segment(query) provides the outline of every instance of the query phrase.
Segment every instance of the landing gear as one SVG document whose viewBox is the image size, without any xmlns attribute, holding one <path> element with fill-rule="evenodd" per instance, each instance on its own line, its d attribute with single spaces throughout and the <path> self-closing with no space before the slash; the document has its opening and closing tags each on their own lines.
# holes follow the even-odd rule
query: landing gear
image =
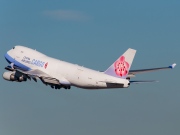
<svg viewBox="0 0 180 135">
<path fill-rule="evenodd" d="M 60 89 L 63 87 L 65 89 L 70 89 L 71 87 L 72 86 L 68 86 L 56 85 L 51 85 L 52 90 L 53 89 L 57 89 L 55 90 Z"/>
<path fill-rule="evenodd" d="M 64 89 L 70 89 L 72 87 L 70 86 L 63 86 Z"/>
<path fill-rule="evenodd" d="M 56 89 L 60 89 L 62 87 L 60 85 L 56 85 L 55 88 Z"/>
<path fill-rule="evenodd" d="M 58 85 L 51 85 L 51 88 L 54 89 L 59 89 L 62 88 Z"/>
<path fill-rule="evenodd" d="M 52 89 L 57 89 L 55 90 L 63 88 L 66 89 L 70 89 L 71 87 L 72 86 L 68 86 L 58 85 L 50 85 Z"/>
</svg>

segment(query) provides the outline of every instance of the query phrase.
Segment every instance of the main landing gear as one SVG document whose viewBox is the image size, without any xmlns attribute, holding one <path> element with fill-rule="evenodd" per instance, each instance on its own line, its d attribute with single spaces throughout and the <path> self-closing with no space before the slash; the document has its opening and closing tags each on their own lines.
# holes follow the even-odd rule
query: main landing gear
<svg viewBox="0 0 180 135">
<path fill-rule="evenodd" d="M 56 85 L 51 85 L 52 90 L 53 89 L 57 89 L 55 90 L 63 88 L 66 89 L 70 89 L 71 87 L 72 86 L 68 86 Z"/>
</svg>

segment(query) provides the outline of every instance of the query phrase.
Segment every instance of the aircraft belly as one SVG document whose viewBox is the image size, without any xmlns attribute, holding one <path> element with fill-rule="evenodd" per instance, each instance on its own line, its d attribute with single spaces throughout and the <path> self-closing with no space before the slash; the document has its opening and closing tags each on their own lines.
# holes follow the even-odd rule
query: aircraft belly
<svg viewBox="0 0 180 135">
<path fill-rule="evenodd" d="M 78 70 L 75 75 L 75 78 L 77 78 L 72 81 L 74 83 L 72 83 L 74 86 L 86 89 L 98 89 L 113 88 L 120 88 L 124 86 L 121 83 L 120 85 L 114 84 L 109 84 L 105 82 L 100 81 L 104 79 L 104 77 L 108 77 L 107 76 L 101 73 L 97 72 L 90 71 Z"/>
</svg>

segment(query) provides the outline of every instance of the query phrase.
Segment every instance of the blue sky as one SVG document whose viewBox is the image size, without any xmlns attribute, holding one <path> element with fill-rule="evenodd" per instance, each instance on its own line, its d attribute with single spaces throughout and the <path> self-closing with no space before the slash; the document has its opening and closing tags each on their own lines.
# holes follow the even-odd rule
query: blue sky
<svg viewBox="0 0 180 135">
<path fill-rule="evenodd" d="M 175 62 L 179 64 L 180 36 L 180 7 L 179 9 L 180 1 L 176 0 L 153 0 L 149 1 L 143 0 L 110 0 L 93 0 L 89 1 L 79 0 L 66 0 L 37 1 L 33 0 L 29 1 L 17 0 L 0 0 L 0 55 L 1 67 L 0 71 L 3 75 L 4 67 L 8 64 L 4 58 L 4 54 L 15 45 L 23 45 L 37 50 L 50 56 L 97 70 L 105 70 L 129 47 L 137 49 L 137 54 L 131 69 L 137 69 L 166 66 Z M 180 95 L 179 76 L 180 70 L 178 65 L 173 71 L 163 71 L 138 75 L 134 80 L 140 80 L 144 79 L 149 80 L 156 79 L 160 81 L 159 83 L 134 85 L 127 89 L 120 89 L 91 91 L 75 88 L 68 90 L 63 90 L 57 91 L 45 86 L 39 81 L 38 83 L 32 82 L 24 83 L 8 82 L 0 78 L 0 134 L 7 135 L 48 135 L 50 134 L 57 135 L 61 134 L 66 135 L 74 134 L 72 135 L 131 135 L 150 135 L 154 134 L 163 135 L 179 135 L 180 131 L 179 127 L 180 123 L 180 109 L 179 105 L 180 101 Z"/>
</svg>

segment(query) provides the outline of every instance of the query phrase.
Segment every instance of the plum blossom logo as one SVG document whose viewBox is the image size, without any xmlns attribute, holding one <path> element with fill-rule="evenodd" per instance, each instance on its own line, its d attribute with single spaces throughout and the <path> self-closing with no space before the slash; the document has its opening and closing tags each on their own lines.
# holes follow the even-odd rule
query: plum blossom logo
<svg viewBox="0 0 180 135">
<path fill-rule="evenodd" d="M 125 61 L 125 57 L 123 56 L 122 56 L 114 63 L 115 71 L 116 75 L 121 76 L 119 77 L 126 76 L 128 73 L 129 67 L 129 63 Z"/>
<path fill-rule="evenodd" d="M 44 66 L 45 70 L 46 69 L 48 65 L 48 61 Z"/>
</svg>

